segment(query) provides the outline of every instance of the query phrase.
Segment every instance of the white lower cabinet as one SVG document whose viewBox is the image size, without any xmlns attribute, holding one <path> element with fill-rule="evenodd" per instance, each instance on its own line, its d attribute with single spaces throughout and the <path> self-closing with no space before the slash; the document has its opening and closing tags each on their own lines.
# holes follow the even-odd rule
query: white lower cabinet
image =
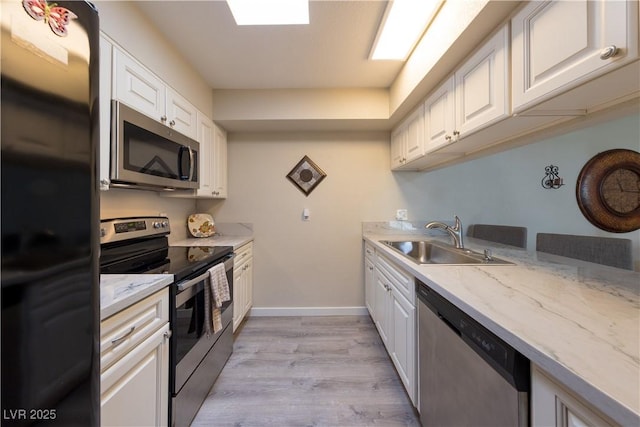
<svg viewBox="0 0 640 427">
<path fill-rule="evenodd" d="M 253 243 L 249 242 L 235 251 L 236 255 L 234 263 L 233 280 L 233 330 L 234 333 L 251 308 L 253 297 L 253 258 L 252 253 L 253 247 Z"/>
<path fill-rule="evenodd" d="M 101 322 L 101 426 L 166 426 L 168 422 L 168 412 L 169 386 L 168 382 L 169 364 L 169 311 L 168 290 L 165 288 L 130 307 L 108 318 Z"/>
<path fill-rule="evenodd" d="M 531 371 L 531 422 L 533 427 L 564 427 L 611 426 L 617 425 L 599 414 L 565 388 L 559 384 L 537 366 L 532 364 Z"/>
<path fill-rule="evenodd" d="M 386 276 L 381 273 L 380 269 L 376 267 L 374 270 L 374 277 L 375 309 L 374 314 L 372 317 L 381 338 L 388 352 L 392 345 L 390 331 L 391 327 L 390 306 L 391 306 L 390 293 L 391 287 L 390 282 Z"/>
<path fill-rule="evenodd" d="M 375 251 L 371 244 L 365 243 L 365 299 L 367 303 L 367 307 L 390 357 L 411 400 L 415 406 L 417 402 L 416 334 L 415 288 L 407 285 L 414 282 L 414 278 L 395 266 L 391 261 Z"/>
<path fill-rule="evenodd" d="M 365 242 L 365 259 L 364 264 L 365 286 L 365 303 L 369 313 L 372 317 L 375 310 L 375 276 L 374 272 L 375 264 L 375 249 L 369 244 Z"/>
</svg>

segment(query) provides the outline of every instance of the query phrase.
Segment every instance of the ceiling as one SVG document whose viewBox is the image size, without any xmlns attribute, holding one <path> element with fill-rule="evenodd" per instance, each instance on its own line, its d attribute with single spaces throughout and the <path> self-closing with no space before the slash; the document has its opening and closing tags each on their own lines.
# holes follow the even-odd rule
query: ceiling
<svg viewBox="0 0 640 427">
<path fill-rule="evenodd" d="M 137 6 L 200 74 L 213 89 L 389 88 L 404 63 L 398 61 L 372 61 L 367 59 L 387 4 L 387 0 L 309 0 L 310 25 L 237 27 L 225 0 L 210 1 L 148 1 L 136 2 Z"/>
</svg>

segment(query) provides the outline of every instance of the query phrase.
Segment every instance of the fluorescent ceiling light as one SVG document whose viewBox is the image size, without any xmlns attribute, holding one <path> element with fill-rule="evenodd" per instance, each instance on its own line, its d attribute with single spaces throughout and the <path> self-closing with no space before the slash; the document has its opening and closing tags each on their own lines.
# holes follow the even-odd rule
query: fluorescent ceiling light
<svg viewBox="0 0 640 427">
<path fill-rule="evenodd" d="M 444 0 L 391 0 L 387 6 L 382 24 L 378 31 L 370 57 L 374 60 L 405 60 L 433 18 L 443 1 Z"/>
<path fill-rule="evenodd" d="M 308 0 L 226 0 L 233 15 L 237 25 L 290 25 L 309 24 Z"/>
</svg>

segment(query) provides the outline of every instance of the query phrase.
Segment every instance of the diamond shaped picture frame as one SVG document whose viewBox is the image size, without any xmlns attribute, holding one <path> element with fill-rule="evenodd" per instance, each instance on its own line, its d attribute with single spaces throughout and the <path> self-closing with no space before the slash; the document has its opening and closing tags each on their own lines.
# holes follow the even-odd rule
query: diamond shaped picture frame
<svg viewBox="0 0 640 427">
<path fill-rule="evenodd" d="M 307 197 L 327 175 L 321 168 L 319 168 L 306 154 L 287 175 L 286 177 Z"/>
</svg>

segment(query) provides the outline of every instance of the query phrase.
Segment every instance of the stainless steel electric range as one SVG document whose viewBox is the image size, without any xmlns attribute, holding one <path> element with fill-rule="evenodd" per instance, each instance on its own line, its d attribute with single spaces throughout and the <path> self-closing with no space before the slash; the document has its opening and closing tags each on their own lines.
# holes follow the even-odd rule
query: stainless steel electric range
<svg viewBox="0 0 640 427">
<path fill-rule="evenodd" d="M 176 426 L 189 426 L 232 352 L 232 333 L 233 301 L 225 302 L 222 307 L 222 330 L 215 334 L 206 335 L 204 327 L 205 314 L 204 305 L 204 288 L 208 282 L 210 268 L 219 263 L 224 264 L 231 295 L 233 295 L 233 248 L 229 246 L 210 247 L 206 246 L 178 247 L 169 246 L 167 237 L 170 232 L 170 223 L 167 217 L 132 217 L 101 220 L 101 243 L 100 270 L 102 274 L 152 274 L 165 273 L 174 275 L 174 281 L 170 288 L 170 325 L 171 329 L 169 381 L 170 385 L 169 424 Z"/>
</svg>

